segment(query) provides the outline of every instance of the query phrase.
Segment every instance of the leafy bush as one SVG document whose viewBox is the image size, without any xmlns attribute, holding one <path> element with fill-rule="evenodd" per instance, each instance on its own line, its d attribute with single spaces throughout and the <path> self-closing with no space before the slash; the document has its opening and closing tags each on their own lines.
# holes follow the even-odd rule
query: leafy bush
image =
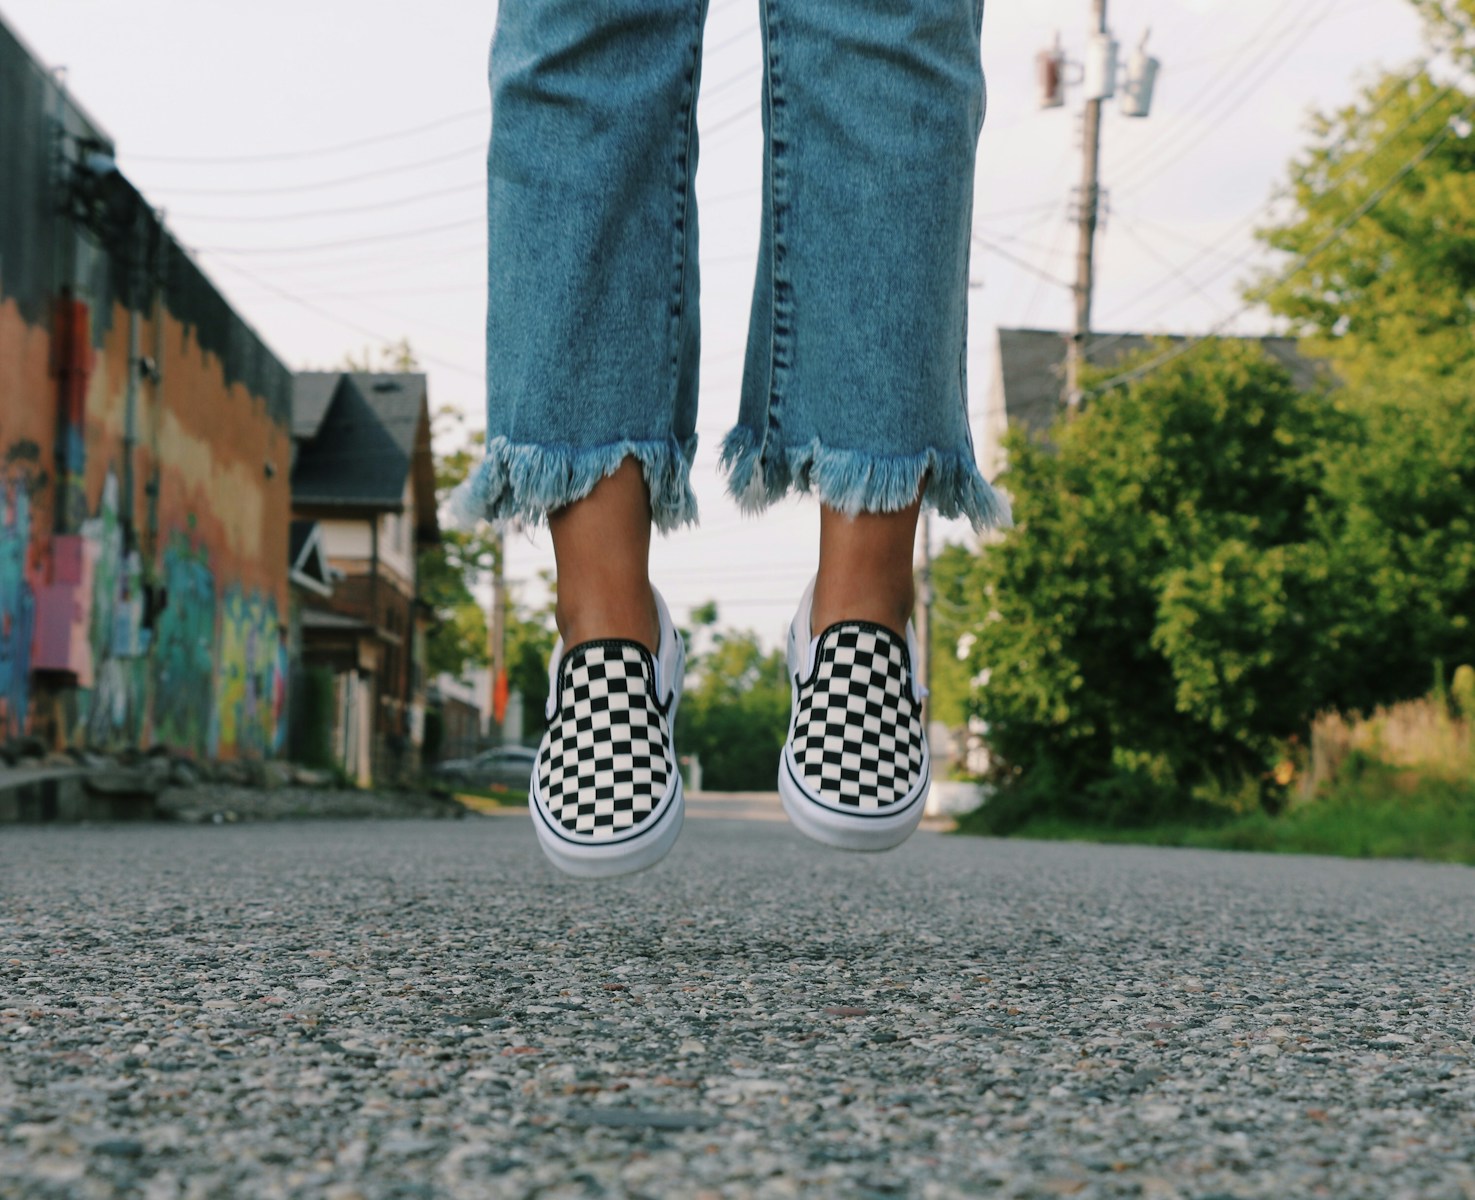
<svg viewBox="0 0 1475 1200">
<path fill-rule="evenodd" d="M 1017 528 L 980 555 L 973 576 L 979 607 L 970 667 L 987 681 L 971 697 L 1015 796 L 980 819 L 999 832 L 1042 813 L 1126 824 L 1180 817 L 1251 782 L 1266 810 L 1278 809 L 1285 793 L 1273 770 L 1286 739 L 1303 735 L 1318 711 L 1362 709 L 1422 692 L 1434 657 L 1468 658 L 1475 589 L 1475 410 L 1455 389 L 1404 396 L 1305 393 L 1255 344 L 1216 341 L 1098 400 L 1087 412 L 1053 430 L 1054 448 L 1015 434 L 1007 446 Z"/>
<path fill-rule="evenodd" d="M 789 718 L 790 694 L 784 654 L 777 650 L 765 654 L 752 633 L 712 633 L 710 649 L 691 655 L 689 675 L 678 715 L 677 744 L 683 754 L 696 754 L 702 763 L 703 787 L 719 791 L 773 790 Z"/>
</svg>

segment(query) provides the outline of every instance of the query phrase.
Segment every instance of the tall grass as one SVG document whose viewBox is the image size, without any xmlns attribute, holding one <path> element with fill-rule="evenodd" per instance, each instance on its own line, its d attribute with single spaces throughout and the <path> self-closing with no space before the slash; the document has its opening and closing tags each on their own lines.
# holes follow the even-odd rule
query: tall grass
<svg viewBox="0 0 1475 1200">
<path fill-rule="evenodd" d="M 1348 717 L 1335 713 L 1322 714 L 1312 723 L 1309 764 L 1295 792 L 1296 806 L 1311 803 L 1337 786 L 1353 757 L 1379 763 L 1398 772 L 1410 772 L 1417 776 L 1451 782 L 1475 780 L 1475 722 L 1451 712 L 1449 701 L 1437 694 L 1380 708 L 1367 717 Z"/>
<path fill-rule="evenodd" d="M 1129 829 L 1047 818 L 1026 820 L 1014 836 L 1324 854 L 1354 857 L 1410 857 L 1475 864 L 1475 669 L 1461 667 L 1448 690 L 1438 686 L 1428 697 L 1381 707 L 1367 716 L 1326 713 L 1316 718 L 1296 763 L 1289 754 L 1275 778 L 1287 788 L 1287 804 L 1278 814 L 1227 804 L 1217 805 L 1219 816 Z M 988 824 L 965 816 L 960 823 L 961 832 L 986 832 Z"/>
</svg>

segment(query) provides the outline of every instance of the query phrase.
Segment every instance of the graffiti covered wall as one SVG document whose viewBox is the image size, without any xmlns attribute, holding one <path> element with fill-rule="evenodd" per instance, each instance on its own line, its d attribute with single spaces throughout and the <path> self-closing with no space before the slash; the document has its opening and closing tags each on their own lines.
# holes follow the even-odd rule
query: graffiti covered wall
<svg viewBox="0 0 1475 1200">
<path fill-rule="evenodd" d="M 0 249 L 0 741 L 29 733 L 53 748 L 166 745 L 201 756 L 271 755 L 280 747 L 286 698 L 287 552 L 290 522 L 290 374 L 171 238 L 125 179 L 84 176 L 80 147 L 112 154 L 112 146 L 0 22 Z M 61 171 L 52 168 L 59 146 L 72 156 Z"/>
</svg>

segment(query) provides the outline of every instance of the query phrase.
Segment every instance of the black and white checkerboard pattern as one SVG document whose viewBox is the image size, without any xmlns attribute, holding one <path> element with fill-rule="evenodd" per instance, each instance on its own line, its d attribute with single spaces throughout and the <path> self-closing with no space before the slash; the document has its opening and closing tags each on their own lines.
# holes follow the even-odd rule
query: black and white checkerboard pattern
<svg viewBox="0 0 1475 1200">
<path fill-rule="evenodd" d="M 538 759 L 539 789 L 551 817 L 569 833 L 597 842 L 625 834 L 647 819 L 665 794 L 670 777 L 671 736 L 666 719 L 654 697 L 654 667 L 648 652 L 634 642 L 602 641 L 575 647 L 560 667 L 559 708 L 542 743 Z"/>
<path fill-rule="evenodd" d="M 861 810 L 883 810 L 901 800 L 921 782 L 925 743 L 919 708 L 911 692 L 909 657 L 904 642 L 885 627 L 856 622 L 834 626 L 822 635 L 813 679 L 800 684 L 792 754 L 804 782 L 825 801 Z"/>
</svg>

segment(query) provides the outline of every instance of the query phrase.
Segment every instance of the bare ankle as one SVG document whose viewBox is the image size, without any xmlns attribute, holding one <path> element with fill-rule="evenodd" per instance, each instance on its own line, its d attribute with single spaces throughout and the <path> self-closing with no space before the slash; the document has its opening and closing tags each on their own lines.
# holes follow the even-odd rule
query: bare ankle
<svg viewBox="0 0 1475 1200">
<path fill-rule="evenodd" d="M 595 596 L 566 600 L 561 587 L 555 616 L 558 628 L 566 646 L 574 646 L 585 642 L 614 638 L 637 641 L 656 654 L 660 648 L 660 623 L 652 589 L 647 581 L 642 587 L 623 589 L 617 594 L 606 591 Z"/>
<path fill-rule="evenodd" d="M 659 621 L 648 574 L 651 521 L 648 491 L 638 462 L 627 458 L 620 467 L 600 481 L 588 495 L 548 515 L 558 570 L 557 624 L 566 645 L 607 638 L 633 639 L 655 652 L 659 645 Z"/>
<path fill-rule="evenodd" d="M 811 618 L 812 634 L 816 635 L 837 622 L 848 620 L 863 620 L 881 625 L 902 636 L 914 608 L 914 588 L 909 574 L 904 580 L 867 580 L 851 579 L 830 583 L 823 579 L 817 582 Z"/>
<path fill-rule="evenodd" d="M 915 595 L 912 565 L 920 504 L 916 501 L 905 509 L 889 513 L 864 513 L 848 517 L 824 505 L 821 509 L 820 561 L 812 608 L 812 633 L 817 633 L 842 620 L 869 620 L 903 635 L 914 606 Z"/>
</svg>

